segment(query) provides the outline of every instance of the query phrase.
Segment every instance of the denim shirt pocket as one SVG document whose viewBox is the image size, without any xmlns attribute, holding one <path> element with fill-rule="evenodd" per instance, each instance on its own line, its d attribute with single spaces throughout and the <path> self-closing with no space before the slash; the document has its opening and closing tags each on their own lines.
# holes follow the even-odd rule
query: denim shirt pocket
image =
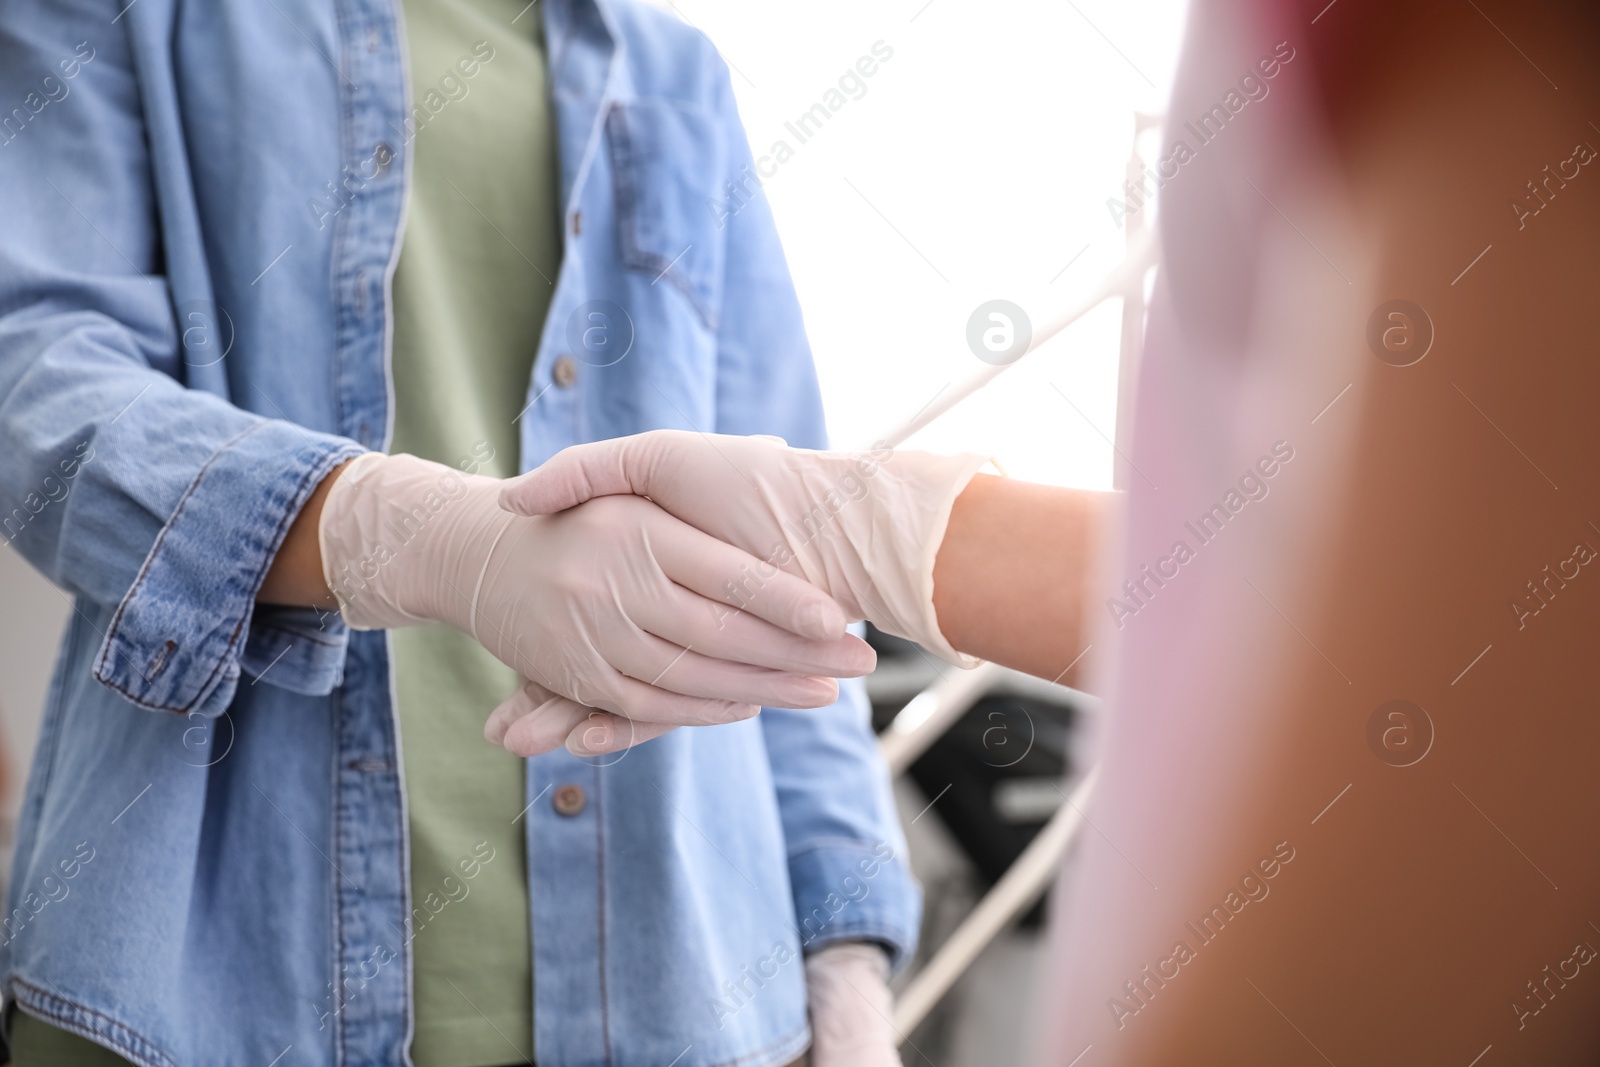
<svg viewBox="0 0 1600 1067">
<path fill-rule="evenodd" d="M 715 331 L 720 303 L 724 237 L 716 225 L 717 198 L 727 178 L 727 147 L 724 128 L 707 109 L 693 103 L 648 98 L 614 102 L 606 118 L 606 132 L 614 175 L 618 237 L 624 266 L 649 274 L 652 279 L 671 283 L 686 296 L 707 328 Z"/>
</svg>

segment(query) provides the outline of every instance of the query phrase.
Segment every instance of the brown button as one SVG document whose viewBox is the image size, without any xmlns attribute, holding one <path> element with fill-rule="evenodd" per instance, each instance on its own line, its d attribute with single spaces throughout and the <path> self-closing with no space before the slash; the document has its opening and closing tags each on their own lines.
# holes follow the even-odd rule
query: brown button
<svg viewBox="0 0 1600 1067">
<path fill-rule="evenodd" d="M 580 786 L 573 784 L 560 786 L 554 793 L 552 803 L 555 811 L 562 816 L 571 817 L 578 815 L 583 811 L 586 803 L 584 790 Z"/>
<path fill-rule="evenodd" d="M 555 384 L 564 388 L 572 386 L 576 382 L 578 373 L 576 363 L 570 355 L 563 354 L 556 359 L 552 367 L 552 377 Z"/>
<path fill-rule="evenodd" d="M 574 235 L 581 235 L 581 211 L 574 211 L 572 219 L 572 231 Z"/>
</svg>

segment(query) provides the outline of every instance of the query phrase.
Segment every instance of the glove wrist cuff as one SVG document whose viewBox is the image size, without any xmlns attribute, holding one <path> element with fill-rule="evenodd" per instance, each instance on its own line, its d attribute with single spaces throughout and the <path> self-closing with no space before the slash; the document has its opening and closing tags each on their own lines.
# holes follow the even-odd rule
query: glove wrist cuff
<svg viewBox="0 0 1600 1067">
<path fill-rule="evenodd" d="M 381 629 L 438 621 L 461 627 L 457 617 L 470 619 L 470 598 L 487 557 L 467 530 L 482 510 L 499 514 L 491 480 L 468 476 L 450 467 L 408 455 L 366 454 L 351 462 L 333 485 L 324 504 L 318 531 L 325 580 L 340 605 L 341 616 L 353 629 Z M 442 553 L 429 549 L 445 543 L 452 550 Z M 462 536 L 451 536 L 460 527 Z"/>
<path fill-rule="evenodd" d="M 943 659 L 964 668 L 975 667 L 980 661 L 951 647 L 940 630 L 933 602 L 935 562 L 956 500 L 989 457 L 970 453 L 946 456 L 917 452 L 894 453 L 886 462 L 872 493 L 874 505 L 870 524 L 855 536 L 870 588 L 858 597 L 869 619 L 886 632 L 911 640 Z"/>
</svg>

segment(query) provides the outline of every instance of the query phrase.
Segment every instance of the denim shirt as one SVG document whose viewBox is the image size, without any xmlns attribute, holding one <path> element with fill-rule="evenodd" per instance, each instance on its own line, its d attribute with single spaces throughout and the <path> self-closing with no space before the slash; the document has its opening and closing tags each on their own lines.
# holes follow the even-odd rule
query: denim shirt
<svg viewBox="0 0 1600 1067">
<path fill-rule="evenodd" d="M 389 436 L 389 285 L 402 228 L 411 144 L 448 113 L 411 112 L 402 29 L 394 0 L 273 0 L 265 4 L 169 0 L 11 0 L 0 22 L 0 529 L 73 603 L 27 788 L 0 954 L 0 982 L 25 1009 L 146 1065 L 406 1064 L 411 940 L 430 933 L 409 895 L 405 801 L 385 633 L 347 633 L 331 615 L 254 604 L 261 579 L 301 505 L 331 467 Z M 810 713 L 771 709 L 743 723 L 678 732 L 603 761 L 553 753 L 529 761 L 526 812 L 536 994 L 535 1056 L 542 1065 L 757 1065 L 790 1061 L 808 1042 L 801 952 L 841 937 L 878 939 L 899 963 L 913 950 L 919 907 L 860 687 L 845 684 L 839 704 Z M 704 38 L 656 11 L 620 0 L 542 0 L 558 126 L 566 250 L 518 429 L 525 467 L 570 444 L 666 426 L 824 443 L 819 395 L 799 312 L 768 206 L 754 184 L 724 65 Z M 443 107 L 472 107 L 468 78 L 441 70 Z"/>
</svg>

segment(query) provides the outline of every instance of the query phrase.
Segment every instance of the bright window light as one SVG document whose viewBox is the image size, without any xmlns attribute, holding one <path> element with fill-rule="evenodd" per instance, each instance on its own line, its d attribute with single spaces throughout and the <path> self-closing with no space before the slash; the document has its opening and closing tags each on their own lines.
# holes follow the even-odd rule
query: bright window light
<svg viewBox="0 0 1600 1067">
<path fill-rule="evenodd" d="M 1001 298 L 1020 306 L 1037 326 L 1052 319 L 1123 258 L 1125 237 L 1106 204 L 1120 193 L 1138 111 L 1158 114 L 1165 106 L 1183 26 L 1183 0 L 1010 0 L 978 5 L 957 0 L 906 0 L 892 4 L 813 0 L 795 4 L 741 0 L 670 0 L 673 10 L 709 35 L 733 70 L 733 85 L 755 155 L 770 155 L 765 182 L 804 308 L 836 446 L 864 448 L 947 386 L 983 366 L 967 343 L 967 319 L 984 302 Z M 1065 331 L 992 385 L 914 437 L 907 446 L 993 453 L 1016 478 L 1100 489 L 1111 485 L 1121 307 L 1111 300 Z"/>
</svg>

